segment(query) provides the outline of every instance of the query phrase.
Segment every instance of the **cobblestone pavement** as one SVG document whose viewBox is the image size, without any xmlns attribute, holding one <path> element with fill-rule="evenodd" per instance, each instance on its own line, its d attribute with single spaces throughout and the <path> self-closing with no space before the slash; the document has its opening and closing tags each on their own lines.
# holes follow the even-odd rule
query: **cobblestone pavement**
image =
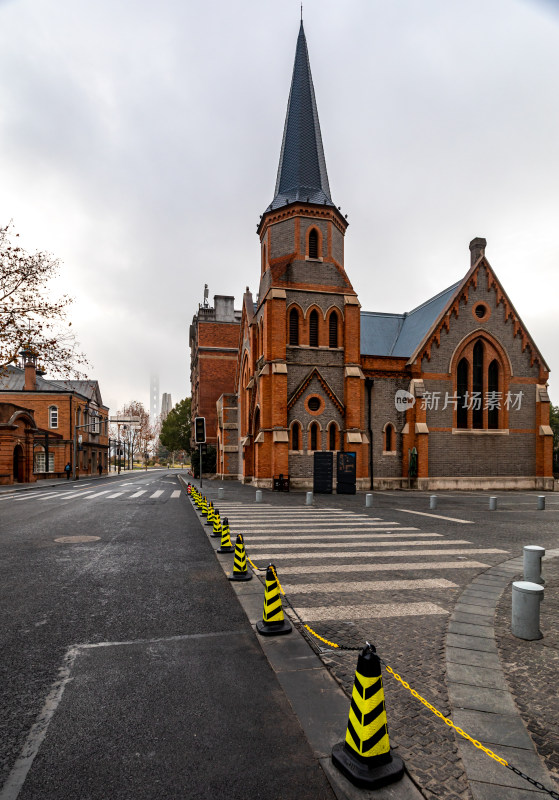
<svg viewBox="0 0 559 800">
<path fill-rule="evenodd" d="M 559 785 L 559 695 L 557 691 L 557 684 L 559 673 L 559 558 L 544 560 L 545 593 L 540 612 L 540 628 L 544 636 L 541 640 L 525 641 L 514 637 L 510 632 L 512 592 L 510 585 L 504 592 L 498 605 L 495 620 L 495 633 L 502 666 L 511 692 L 536 749 Z"/>
</svg>

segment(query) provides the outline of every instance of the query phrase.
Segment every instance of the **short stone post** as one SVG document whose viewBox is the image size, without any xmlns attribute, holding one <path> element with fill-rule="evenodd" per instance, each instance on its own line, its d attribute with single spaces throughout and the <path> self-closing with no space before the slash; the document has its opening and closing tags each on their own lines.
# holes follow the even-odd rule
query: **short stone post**
<svg viewBox="0 0 559 800">
<path fill-rule="evenodd" d="M 497 509 L 497 497 L 495 496 L 490 496 L 489 499 L 489 510 L 492 511 L 496 511 Z"/>
<path fill-rule="evenodd" d="M 306 505 L 308 506 L 312 505 L 313 501 L 313 493 L 312 491 L 306 493 Z"/>
<path fill-rule="evenodd" d="M 541 561 L 546 552 L 544 547 L 537 546 L 524 546 L 523 553 L 524 581 L 530 582 L 541 585 L 545 585 L 545 581 L 542 575 L 542 565 Z"/>
<path fill-rule="evenodd" d="M 371 493 L 367 493 L 365 499 L 365 503 L 366 507 L 372 507 L 373 505 L 373 494 Z"/>
<path fill-rule="evenodd" d="M 262 490 L 256 490 L 255 501 L 257 503 L 262 503 Z"/>
<path fill-rule="evenodd" d="M 538 496 L 537 499 L 537 510 L 545 510 L 546 504 L 546 500 L 545 496 Z"/>
<path fill-rule="evenodd" d="M 539 628 L 540 618 L 540 605 L 544 595 L 544 588 L 537 584 L 525 581 L 517 581 L 512 583 L 512 612 L 511 631 L 514 636 L 526 640 L 535 640 L 544 637 Z"/>
<path fill-rule="evenodd" d="M 432 510 L 437 508 L 437 496 L 435 495 L 431 495 L 430 498 L 430 504 L 429 506 Z"/>
<path fill-rule="evenodd" d="M 218 499 L 223 499 L 224 497 L 224 492 L 225 492 L 224 488 L 220 487 L 219 489 L 218 487 Z"/>
</svg>

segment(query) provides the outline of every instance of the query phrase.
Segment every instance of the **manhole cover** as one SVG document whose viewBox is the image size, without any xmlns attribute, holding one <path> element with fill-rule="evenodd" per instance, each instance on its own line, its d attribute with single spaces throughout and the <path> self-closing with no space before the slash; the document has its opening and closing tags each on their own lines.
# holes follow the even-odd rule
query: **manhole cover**
<svg viewBox="0 0 559 800">
<path fill-rule="evenodd" d="M 60 543 L 79 543 L 96 541 L 100 540 L 100 537 L 92 536 L 81 535 L 79 536 L 65 536 L 57 538 L 53 541 Z"/>
</svg>

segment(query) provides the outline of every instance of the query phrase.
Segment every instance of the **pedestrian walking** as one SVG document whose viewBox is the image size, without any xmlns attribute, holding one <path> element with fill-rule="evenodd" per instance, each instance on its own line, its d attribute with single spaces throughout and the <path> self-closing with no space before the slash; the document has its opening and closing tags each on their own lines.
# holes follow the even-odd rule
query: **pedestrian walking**
<svg viewBox="0 0 559 800">
<path fill-rule="evenodd" d="M 66 473 L 67 480 L 71 479 L 70 478 L 71 469 L 71 465 L 68 461 L 64 468 L 64 470 Z"/>
<path fill-rule="evenodd" d="M 99 476 L 101 476 L 103 471 L 103 468 L 101 463 L 99 463 L 98 466 L 98 472 Z"/>
</svg>

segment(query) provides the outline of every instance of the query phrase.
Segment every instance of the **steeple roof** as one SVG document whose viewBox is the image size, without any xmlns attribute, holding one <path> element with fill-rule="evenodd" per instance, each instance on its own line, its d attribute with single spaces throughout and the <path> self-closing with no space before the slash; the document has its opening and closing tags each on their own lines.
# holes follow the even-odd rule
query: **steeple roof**
<svg viewBox="0 0 559 800">
<path fill-rule="evenodd" d="M 266 211 L 271 211 L 290 202 L 298 201 L 333 206 L 330 192 L 317 109 L 303 24 L 301 20 L 297 44 L 292 80 L 286 117 L 274 199 Z"/>
</svg>

